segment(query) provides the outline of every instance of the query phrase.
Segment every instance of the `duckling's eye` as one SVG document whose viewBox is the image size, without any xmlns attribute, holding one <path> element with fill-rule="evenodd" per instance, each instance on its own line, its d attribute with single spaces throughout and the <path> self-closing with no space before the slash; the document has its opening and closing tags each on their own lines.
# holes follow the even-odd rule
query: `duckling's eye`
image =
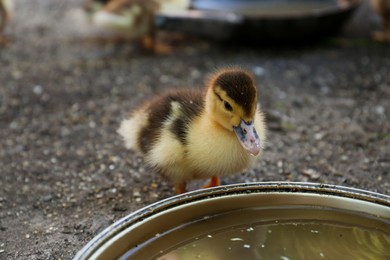
<svg viewBox="0 0 390 260">
<path fill-rule="evenodd" d="M 226 110 L 231 111 L 233 110 L 232 106 L 230 105 L 231 104 L 226 101 L 224 101 L 224 106 Z"/>
</svg>

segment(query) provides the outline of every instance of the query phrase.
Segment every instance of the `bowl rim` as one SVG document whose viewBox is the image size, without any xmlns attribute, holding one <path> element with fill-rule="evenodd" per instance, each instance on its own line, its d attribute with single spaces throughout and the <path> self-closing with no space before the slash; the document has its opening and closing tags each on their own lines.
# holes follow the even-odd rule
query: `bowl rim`
<svg viewBox="0 0 390 260">
<path fill-rule="evenodd" d="M 122 232 L 133 225 L 141 221 L 145 221 L 159 213 L 170 210 L 183 205 L 214 198 L 221 198 L 225 196 L 248 194 L 301 194 L 331 196 L 345 199 L 349 199 L 371 203 L 385 207 L 390 209 L 390 196 L 366 190 L 338 185 L 304 182 L 254 182 L 250 183 L 245 183 L 225 185 L 212 188 L 197 190 L 182 194 L 173 196 L 153 203 L 137 210 L 118 220 L 109 226 L 97 235 L 91 240 L 75 255 L 74 260 L 85 259 L 90 259 L 102 246 Z"/>
</svg>

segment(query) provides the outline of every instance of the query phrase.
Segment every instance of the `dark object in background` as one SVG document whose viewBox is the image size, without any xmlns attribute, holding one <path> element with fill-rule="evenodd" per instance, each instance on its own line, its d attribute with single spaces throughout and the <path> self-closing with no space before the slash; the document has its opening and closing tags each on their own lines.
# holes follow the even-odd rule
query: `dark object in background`
<svg viewBox="0 0 390 260">
<path fill-rule="evenodd" d="M 193 0 L 193 9 L 188 11 L 157 14 L 156 19 L 157 26 L 161 29 L 172 31 L 177 31 L 207 38 L 219 40 L 237 40 L 241 42 L 256 43 L 266 43 L 305 42 L 336 34 L 341 28 L 360 4 L 361 0 L 250 0 Z"/>
</svg>

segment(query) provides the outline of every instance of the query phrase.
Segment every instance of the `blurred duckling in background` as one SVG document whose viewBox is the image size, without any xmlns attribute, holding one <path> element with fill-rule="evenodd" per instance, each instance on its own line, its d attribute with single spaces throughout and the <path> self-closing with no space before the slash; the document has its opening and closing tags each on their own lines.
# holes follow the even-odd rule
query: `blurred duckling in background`
<svg viewBox="0 0 390 260">
<path fill-rule="evenodd" d="M 3 44 L 7 42 L 7 41 L 4 35 L 5 28 L 10 19 L 11 12 L 13 8 L 13 5 L 12 0 L 0 0 L 0 44 Z"/>
<path fill-rule="evenodd" d="M 144 49 L 159 52 L 167 52 L 168 47 L 159 45 L 156 41 L 156 36 L 157 30 L 154 23 L 154 13 L 161 11 L 166 11 L 170 10 L 175 11 L 188 9 L 190 5 L 190 0 L 87 0 L 86 5 L 86 9 L 90 16 L 92 23 L 98 26 L 109 30 L 129 39 L 137 39 L 141 40 L 141 44 Z"/>
<path fill-rule="evenodd" d="M 373 8 L 380 16 L 382 20 L 383 28 L 384 30 L 381 32 L 375 32 L 373 36 L 374 39 L 378 41 L 385 41 L 390 42 L 390 0 L 371 0 L 371 5 L 372 3 Z"/>
<path fill-rule="evenodd" d="M 219 177 L 241 172 L 252 165 L 261 153 L 265 140 L 266 132 L 263 114 L 257 103 L 257 91 L 254 80 L 251 74 L 239 68 L 223 68 L 212 74 L 207 82 L 204 91 L 187 89 L 173 90 L 158 96 L 146 102 L 131 113 L 128 119 L 123 120 L 117 132 L 123 137 L 126 147 L 142 153 L 147 164 L 166 177 L 174 184 L 177 193 L 184 193 L 186 189 L 186 183 L 191 180 L 211 178 L 210 183 L 204 187 L 219 186 Z"/>
</svg>

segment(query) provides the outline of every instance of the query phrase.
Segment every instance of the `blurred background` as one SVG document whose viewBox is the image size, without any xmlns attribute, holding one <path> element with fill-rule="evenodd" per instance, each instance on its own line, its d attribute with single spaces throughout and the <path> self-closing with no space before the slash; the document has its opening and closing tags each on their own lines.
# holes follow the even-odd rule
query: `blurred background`
<svg viewBox="0 0 390 260">
<path fill-rule="evenodd" d="M 144 165 L 141 157 L 125 149 L 116 131 L 120 122 L 136 104 L 168 88 L 202 88 L 207 75 L 217 68 L 229 65 L 238 65 L 250 70 L 255 76 L 259 91 L 259 100 L 266 115 L 269 135 L 264 154 L 255 167 L 235 176 L 224 178 L 222 184 L 258 181 L 307 181 L 342 185 L 374 191 L 390 195 L 390 101 L 390 49 L 387 26 L 384 22 L 389 13 L 368 1 L 350 1 L 302 0 L 298 4 L 292 1 L 223 1 L 153 1 L 13 0 L 1 0 L 0 20 L 4 26 L 1 33 L 0 46 L 0 259 L 70 259 L 90 239 L 114 221 L 146 205 L 174 195 L 172 186 Z M 193 182 L 189 189 L 198 189 L 203 182 Z"/>
</svg>

